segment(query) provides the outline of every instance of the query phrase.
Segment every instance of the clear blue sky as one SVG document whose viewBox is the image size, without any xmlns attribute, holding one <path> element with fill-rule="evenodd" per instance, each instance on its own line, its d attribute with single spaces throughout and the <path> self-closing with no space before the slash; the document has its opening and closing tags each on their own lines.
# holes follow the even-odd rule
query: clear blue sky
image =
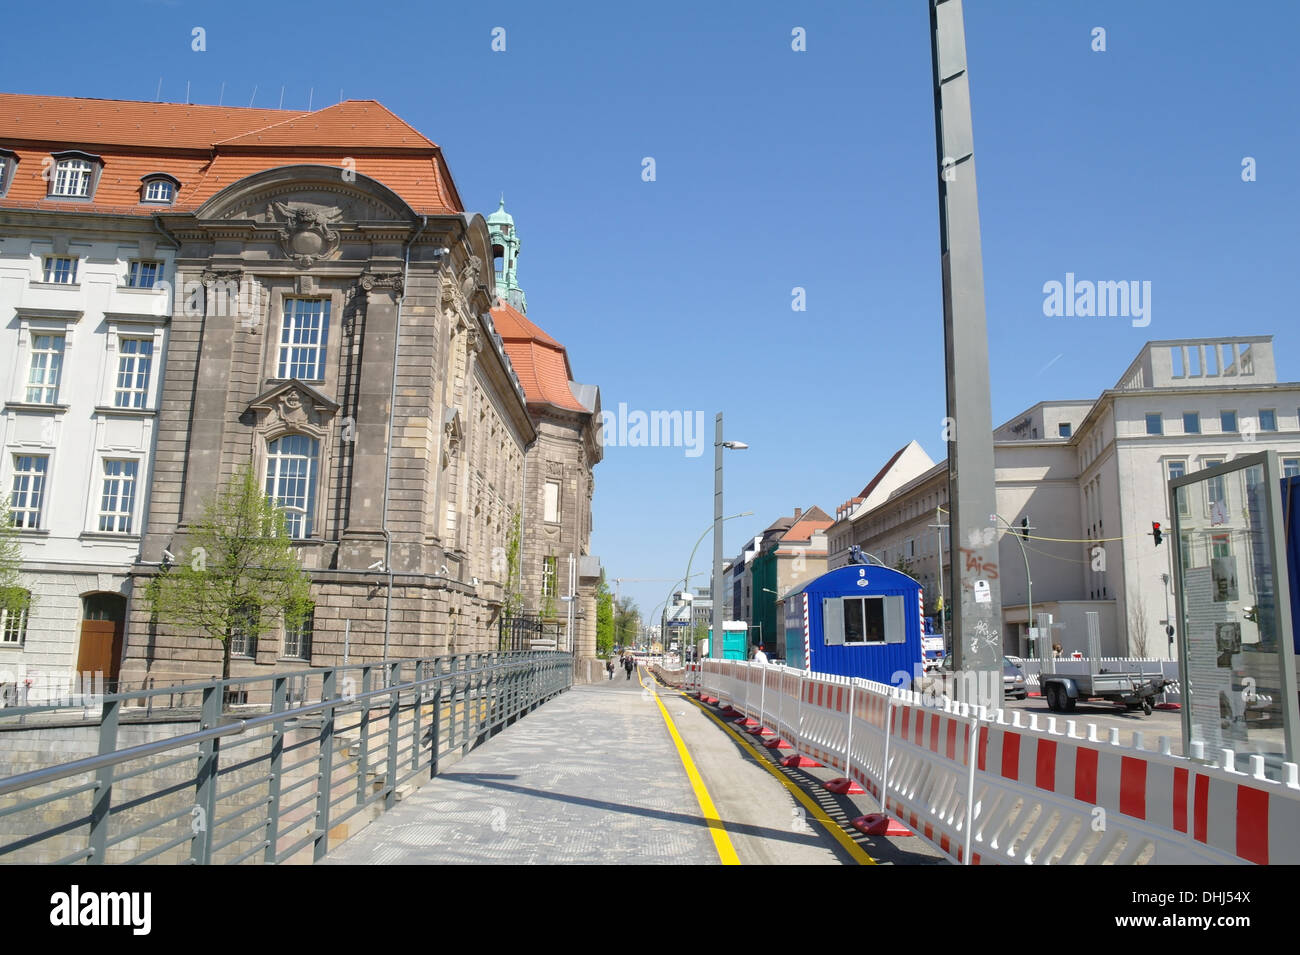
<svg viewBox="0 0 1300 955">
<path fill-rule="evenodd" d="M 519 269 L 533 319 L 568 345 L 577 379 L 601 385 L 604 407 L 696 411 L 726 414 L 728 436 L 752 446 L 727 458 L 727 513 L 753 509 L 754 517 L 727 523 L 727 554 L 784 512 L 817 504 L 829 511 L 858 491 L 891 453 L 914 437 L 938 460 L 945 393 L 927 2 L 751 3 L 570 4 L 138 3 L 13 6 L 4 13 L 5 89 L 15 92 L 152 100 L 161 75 L 164 100 L 216 103 L 223 80 L 225 103 L 266 106 L 303 108 L 347 97 L 377 99 L 443 146 L 467 206 L 489 213 L 503 189 L 524 243 Z M 1287 0 L 1231 3 L 1112 0 L 967 0 L 966 13 L 996 423 L 1045 398 L 1088 398 L 1114 383 L 1146 339 L 1274 333 L 1280 378 L 1298 378 L 1296 325 L 1297 115 L 1299 6 Z M 597 470 L 593 546 L 611 577 L 665 577 L 682 574 L 691 546 L 712 518 L 712 453 L 688 458 L 681 448 L 611 448 Z M 1151 325 L 1142 329 L 1120 318 L 1045 318 L 1042 285 L 1070 272 L 1083 279 L 1151 281 Z M 647 612 L 665 596 L 667 583 L 623 585 Z M 1242 157 L 1257 159 L 1258 182 L 1241 181 Z M 191 27 L 206 28 L 207 52 L 191 51 Z M 791 51 L 792 28 L 806 29 L 807 52 Z M 1092 52 L 1092 28 L 1105 27 L 1107 52 Z M 806 288 L 807 311 L 791 311 L 793 287 Z M 506 28 L 506 52 L 491 51 L 493 27 Z M 641 180 L 645 156 L 656 159 L 656 182 Z"/>
</svg>

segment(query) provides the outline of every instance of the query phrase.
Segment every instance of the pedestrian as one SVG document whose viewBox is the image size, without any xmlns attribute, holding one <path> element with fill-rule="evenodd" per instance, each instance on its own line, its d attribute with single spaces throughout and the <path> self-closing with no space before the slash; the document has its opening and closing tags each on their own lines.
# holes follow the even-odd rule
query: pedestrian
<svg viewBox="0 0 1300 955">
<path fill-rule="evenodd" d="M 1052 648 L 1053 652 L 1053 657 L 1057 659 L 1061 658 L 1063 652 L 1063 648 L 1059 643 L 1055 643 Z"/>
<path fill-rule="evenodd" d="M 635 665 L 633 656 L 630 653 L 624 656 L 624 666 L 626 673 L 626 679 L 630 680 Z"/>
<path fill-rule="evenodd" d="M 761 643 L 757 648 L 753 659 L 755 663 L 766 664 L 769 662 L 763 646 Z"/>
<path fill-rule="evenodd" d="M 613 658 L 612 656 L 606 660 L 607 679 L 612 681 L 614 675 L 615 667 Z"/>
</svg>

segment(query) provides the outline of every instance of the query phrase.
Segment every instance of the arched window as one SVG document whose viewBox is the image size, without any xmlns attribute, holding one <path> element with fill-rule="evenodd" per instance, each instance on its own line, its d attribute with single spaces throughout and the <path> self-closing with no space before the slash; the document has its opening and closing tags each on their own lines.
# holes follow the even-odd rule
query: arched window
<svg viewBox="0 0 1300 955">
<path fill-rule="evenodd" d="M 55 167 L 50 182 L 50 196 L 60 198 L 88 198 L 92 196 L 96 171 L 100 161 L 98 156 L 74 152 L 53 153 Z"/>
<path fill-rule="evenodd" d="M 265 489 L 269 500 L 284 512 L 288 534 L 295 539 L 311 538 L 314 525 L 314 509 L 317 493 L 319 442 L 305 434 L 289 434 L 270 442 L 268 446 Z"/>
<path fill-rule="evenodd" d="M 144 178 L 143 183 L 142 202 L 171 204 L 174 200 L 178 183 L 175 179 L 169 176 L 156 175 Z"/>
</svg>

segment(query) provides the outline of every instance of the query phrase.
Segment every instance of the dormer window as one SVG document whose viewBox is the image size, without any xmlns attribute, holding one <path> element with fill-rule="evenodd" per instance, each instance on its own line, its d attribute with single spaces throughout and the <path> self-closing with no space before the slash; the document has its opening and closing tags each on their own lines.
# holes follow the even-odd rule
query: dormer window
<svg viewBox="0 0 1300 955">
<path fill-rule="evenodd" d="M 99 157 L 89 154 L 77 152 L 64 152 L 51 155 L 55 164 L 51 178 L 49 197 L 54 198 L 90 198 L 93 194 L 96 175 L 101 163 Z"/>
<path fill-rule="evenodd" d="M 5 195 L 12 179 L 17 162 L 17 155 L 10 150 L 0 147 L 0 198 Z"/>
<path fill-rule="evenodd" d="M 142 202 L 151 203 L 170 204 L 174 201 L 179 182 L 172 177 L 164 174 L 154 174 L 146 177 L 142 180 Z"/>
</svg>

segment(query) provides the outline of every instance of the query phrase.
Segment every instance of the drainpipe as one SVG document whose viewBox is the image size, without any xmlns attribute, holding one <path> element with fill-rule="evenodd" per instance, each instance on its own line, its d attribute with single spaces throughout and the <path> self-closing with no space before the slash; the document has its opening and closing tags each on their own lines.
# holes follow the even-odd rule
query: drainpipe
<svg viewBox="0 0 1300 955">
<path fill-rule="evenodd" d="M 404 253 L 403 288 L 397 304 L 393 354 L 394 365 L 390 395 L 390 408 L 387 435 L 382 524 L 381 528 L 385 541 L 385 569 L 387 573 L 383 653 L 382 660 L 388 660 L 391 623 L 391 598 L 394 576 L 391 560 L 392 548 L 391 532 L 389 528 L 389 506 L 393 429 L 397 386 L 401 315 L 409 278 L 410 250 L 414 243 L 427 228 L 428 216 L 422 216 L 420 227 L 406 243 Z"/>
</svg>

